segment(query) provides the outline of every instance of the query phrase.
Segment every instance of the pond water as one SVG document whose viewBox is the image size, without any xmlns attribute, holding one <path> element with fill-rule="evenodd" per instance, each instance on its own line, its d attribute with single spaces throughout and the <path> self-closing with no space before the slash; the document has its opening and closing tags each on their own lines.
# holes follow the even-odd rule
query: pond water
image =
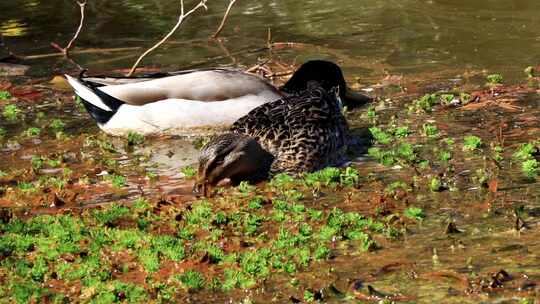
<svg viewBox="0 0 540 304">
<path fill-rule="evenodd" d="M 271 0 L 267 1 L 239 1 L 234 8 L 226 28 L 222 35 L 225 39 L 223 46 L 231 53 L 238 64 L 251 65 L 261 53 L 250 52 L 266 45 L 268 27 L 272 33 L 272 41 L 308 43 L 314 46 L 298 51 L 285 52 L 284 56 L 301 62 L 309 58 L 329 58 L 342 61 L 346 71 L 358 76 L 374 79 L 387 73 L 408 75 L 425 72 L 451 75 L 468 71 L 486 71 L 501 73 L 510 81 L 523 77 L 523 69 L 540 61 L 540 19 L 537 14 L 540 9 L 540 2 L 535 0 L 483 1 L 453 0 L 372 0 L 360 1 L 352 0 L 332 1 L 316 0 L 304 1 Z M 134 0 L 112 1 L 97 0 L 87 3 L 86 24 L 77 44 L 80 50 L 95 48 L 107 49 L 150 46 L 164 35 L 176 21 L 180 1 L 172 0 L 140 1 Z M 40 55 L 54 52 L 49 43 L 53 41 L 63 45 L 70 39 L 79 21 L 79 8 L 74 2 L 61 0 L 16 0 L 0 2 L 0 29 L 5 47 L 18 55 Z M 197 62 L 205 66 L 231 65 L 231 57 L 224 56 L 223 48 L 206 40 L 216 29 L 228 1 L 208 1 L 208 12 L 201 11 L 192 16 L 164 47 L 145 60 L 143 65 L 154 66 L 169 70 L 192 66 Z M 129 67 L 143 49 L 125 51 L 99 52 L 73 55 L 78 63 L 92 71 L 99 71 Z M 36 73 L 49 73 L 51 65 L 66 69 L 55 57 L 32 61 L 43 70 L 37 69 Z M 190 8 L 194 1 L 187 1 L 185 6 Z"/>
<path fill-rule="evenodd" d="M 74 64 L 56 55 L 49 42 L 66 43 L 78 23 L 78 6 L 72 1 L 13 0 L 0 2 L 0 31 L 3 41 L 2 57 L 10 52 L 23 57 L 30 68 L 29 77 L 0 77 L 0 200 L 0 298 L 23 303 L 33 296 L 34 302 L 86 300 L 107 303 L 115 301 L 209 303 L 294 303 L 314 301 L 358 303 L 510 303 L 531 304 L 540 302 L 540 168 L 525 170 L 524 162 L 533 167 L 540 154 L 540 77 L 525 78 L 524 68 L 540 64 L 540 2 L 536 0 L 486 1 L 445 0 L 238 1 L 220 41 L 207 41 L 219 23 L 227 1 L 208 1 L 208 11 L 194 14 L 166 44 L 142 62 L 147 71 L 223 65 L 249 67 L 270 55 L 265 48 L 269 26 L 273 42 L 295 42 L 287 47 L 274 48 L 272 57 L 285 66 L 317 57 L 337 61 L 344 68 L 347 80 L 355 89 L 364 89 L 377 98 L 371 107 L 345 113 L 352 130 L 364 140 L 368 127 L 377 127 L 381 133 L 370 147 L 378 149 L 354 159 L 351 168 L 335 172 L 330 183 L 323 174 L 279 179 L 257 185 L 219 188 L 214 197 L 200 201 L 191 193 L 193 168 L 201 141 L 193 138 L 154 137 L 135 143 L 102 133 L 81 106 L 74 102 L 72 92 L 49 82 L 58 73 L 78 73 Z M 71 58 L 94 73 L 118 72 L 130 67 L 141 52 L 163 36 L 177 19 L 178 1 L 89 0 L 86 12 L 87 22 Z M 502 73 L 505 84 L 486 84 L 486 74 Z M 434 104 L 426 107 L 418 98 L 432 91 Z M 524 153 L 527 142 L 537 150 Z"/>
</svg>

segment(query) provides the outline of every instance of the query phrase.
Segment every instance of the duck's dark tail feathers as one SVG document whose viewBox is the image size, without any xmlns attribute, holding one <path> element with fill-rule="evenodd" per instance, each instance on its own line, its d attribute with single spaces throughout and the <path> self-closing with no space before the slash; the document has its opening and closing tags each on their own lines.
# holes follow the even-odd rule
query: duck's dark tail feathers
<svg viewBox="0 0 540 304">
<path fill-rule="evenodd" d="M 98 88 L 101 85 L 86 81 L 81 78 L 78 79 L 68 75 L 65 75 L 69 84 L 72 86 L 76 94 L 81 100 L 86 109 L 93 119 L 100 124 L 106 124 L 118 110 L 120 106 L 125 103 L 116 98 L 105 93 Z"/>
</svg>

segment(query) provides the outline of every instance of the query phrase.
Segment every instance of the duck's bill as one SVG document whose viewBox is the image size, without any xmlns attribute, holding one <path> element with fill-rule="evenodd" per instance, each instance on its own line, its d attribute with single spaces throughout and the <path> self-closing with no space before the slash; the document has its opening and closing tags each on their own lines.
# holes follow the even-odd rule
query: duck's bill
<svg viewBox="0 0 540 304">
<path fill-rule="evenodd" d="M 344 105 L 348 107 L 350 109 L 358 107 L 371 102 L 373 101 L 373 98 L 363 94 L 354 91 L 349 88 L 346 89 L 345 96 Z"/>
</svg>

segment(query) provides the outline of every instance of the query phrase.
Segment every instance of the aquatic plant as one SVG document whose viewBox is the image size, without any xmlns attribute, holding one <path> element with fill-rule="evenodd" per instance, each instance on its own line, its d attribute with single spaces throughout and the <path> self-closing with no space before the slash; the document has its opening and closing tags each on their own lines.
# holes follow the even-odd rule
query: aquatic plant
<svg viewBox="0 0 540 304">
<path fill-rule="evenodd" d="M 372 127 L 368 129 L 377 143 L 385 145 L 389 144 L 393 139 L 391 135 L 385 132 L 379 128 L 377 127 Z"/>
<path fill-rule="evenodd" d="M 423 220 L 426 216 L 424 211 L 422 208 L 416 207 L 411 206 L 404 210 L 404 213 L 403 213 L 406 217 L 417 220 Z"/>
<path fill-rule="evenodd" d="M 135 146 L 144 143 L 145 139 L 144 135 L 138 133 L 133 131 L 129 131 L 127 135 L 127 142 L 128 146 Z"/>
<path fill-rule="evenodd" d="M 442 190 L 443 188 L 443 187 L 441 179 L 437 177 L 432 177 L 430 181 L 429 186 L 430 191 L 434 192 L 438 192 Z"/>
<path fill-rule="evenodd" d="M 63 131 L 65 127 L 65 123 L 60 119 L 53 119 L 49 126 L 52 130 L 56 133 Z"/>
<path fill-rule="evenodd" d="M 10 105 L 6 105 L 3 110 L 3 115 L 6 119 L 10 121 L 14 121 L 18 119 L 19 114 L 22 112 L 17 106 L 13 104 L 8 104 Z"/>
<path fill-rule="evenodd" d="M 476 136 L 472 135 L 467 135 L 469 136 L 465 136 L 463 142 L 463 151 L 474 151 L 478 149 L 482 146 L 482 139 Z"/>
<path fill-rule="evenodd" d="M 192 178 L 196 176 L 197 172 L 197 170 L 191 166 L 186 166 L 180 169 L 181 173 L 185 176 L 184 177 L 188 178 Z"/>
<path fill-rule="evenodd" d="M 11 94 L 7 91 L 0 90 L 0 100 L 6 100 L 11 98 Z"/>
<path fill-rule="evenodd" d="M 413 112 L 430 112 L 435 105 L 438 104 L 439 100 L 437 94 L 426 94 L 420 98 L 413 101 L 412 105 L 409 106 L 408 110 L 410 113 Z"/>
<path fill-rule="evenodd" d="M 41 129 L 36 127 L 30 127 L 23 132 L 24 136 L 31 137 L 38 137 L 41 133 Z"/>
<path fill-rule="evenodd" d="M 487 83 L 490 85 L 497 85 L 502 84 L 503 80 L 503 76 L 499 74 L 491 74 L 486 76 Z"/>
<path fill-rule="evenodd" d="M 535 159 L 529 159 L 524 161 L 523 160 L 521 167 L 522 172 L 529 178 L 533 178 L 537 176 L 539 171 L 539 165 L 537 160 Z"/>
<path fill-rule="evenodd" d="M 436 137 L 439 135 L 439 131 L 436 125 L 435 125 L 427 123 L 422 125 L 423 134 L 426 136 L 431 137 Z"/>
</svg>

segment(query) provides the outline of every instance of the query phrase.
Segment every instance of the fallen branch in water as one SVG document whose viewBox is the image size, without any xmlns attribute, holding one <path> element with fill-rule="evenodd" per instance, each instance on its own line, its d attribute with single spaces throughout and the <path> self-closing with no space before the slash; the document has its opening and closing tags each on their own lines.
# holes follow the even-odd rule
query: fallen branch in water
<svg viewBox="0 0 540 304">
<path fill-rule="evenodd" d="M 121 48 L 92 48 L 80 50 L 74 52 L 72 53 L 79 54 L 90 54 L 96 53 L 119 52 L 124 52 L 136 50 L 140 49 L 140 47 L 123 47 Z M 63 54 L 61 53 L 51 53 L 47 54 L 42 54 L 23 56 L 20 58 L 23 60 L 30 60 L 46 58 L 63 56 Z"/>
<path fill-rule="evenodd" d="M 194 7 L 189 11 L 185 14 L 183 0 L 180 0 L 181 8 L 181 13 L 176 24 L 167 35 L 152 47 L 146 51 L 140 56 L 132 67 L 130 71 L 127 75 L 128 77 L 132 75 L 135 71 L 137 67 L 144 57 L 148 54 L 153 51 L 166 41 L 169 37 L 173 35 L 174 33 L 180 26 L 187 17 L 196 11 L 201 8 L 207 9 L 206 4 L 206 0 L 202 0 Z"/>
<path fill-rule="evenodd" d="M 65 57 L 69 57 L 69 50 L 72 48 L 75 41 L 78 37 L 82 29 L 84 22 L 85 16 L 85 12 L 86 0 L 82 2 L 76 1 L 80 8 L 80 22 L 78 28 L 73 37 L 69 42 L 66 47 L 62 48 L 57 43 L 53 42 L 51 42 L 51 46 L 60 51 Z"/>
<path fill-rule="evenodd" d="M 227 20 L 231 10 L 233 6 L 237 0 L 230 0 L 228 7 L 221 22 L 221 23 L 216 31 L 211 37 L 213 39 L 217 39 L 217 38 L 223 29 L 224 26 Z"/>
</svg>

